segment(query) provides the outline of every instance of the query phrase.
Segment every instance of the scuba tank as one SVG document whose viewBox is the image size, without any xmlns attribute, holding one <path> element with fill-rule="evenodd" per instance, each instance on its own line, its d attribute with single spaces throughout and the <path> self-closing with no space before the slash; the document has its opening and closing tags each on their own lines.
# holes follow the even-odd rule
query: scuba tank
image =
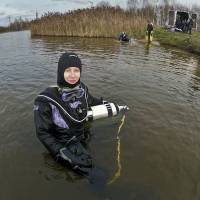
<svg viewBox="0 0 200 200">
<path fill-rule="evenodd" d="M 87 112 L 87 119 L 90 121 L 102 118 L 110 117 L 115 116 L 120 112 L 123 111 L 128 111 L 129 109 L 129 107 L 125 105 L 123 106 L 118 105 L 113 103 L 105 102 L 103 103 L 105 104 L 90 107 L 88 111 Z"/>
</svg>

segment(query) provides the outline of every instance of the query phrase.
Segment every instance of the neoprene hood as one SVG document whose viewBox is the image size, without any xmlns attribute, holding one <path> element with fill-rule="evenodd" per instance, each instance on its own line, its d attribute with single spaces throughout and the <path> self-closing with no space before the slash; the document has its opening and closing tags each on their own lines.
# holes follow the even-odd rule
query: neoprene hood
<svg viewBox="0 0 200 200">
<path fill-rule="evenodd" d="M 67 87 L 72 88 L 76 86 L 80 83 L 80 78 L 79 81 L 77 83 L 73 84 L 73 85 L 66 82 L 64 78 L 64 72 L 66 68 L 72 67 L 76 67 L 80 69 L 80 73 L 82 69 L 82 64 L 80 58 L 75 53 L 71 53 L 67 52 L 69 53 L 63 53 L 59 59 L 58 63 L 57 78 L 57 83 L 59 87 Z"/>
</svg>

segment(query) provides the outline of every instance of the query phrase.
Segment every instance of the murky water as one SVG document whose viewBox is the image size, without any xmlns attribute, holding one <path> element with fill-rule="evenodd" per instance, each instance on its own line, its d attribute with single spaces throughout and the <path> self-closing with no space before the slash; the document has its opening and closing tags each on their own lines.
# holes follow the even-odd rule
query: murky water
<svg viewBox="0 0 200 200">
<path fill-rule="evenodd" d="M 47 199 L 66 199 L 119 200 L 123 199 L 132 200 L 200 200 L 200 86 L 200 61 L 199 57 L 174 49 L 152 45 L 148 48 L 142 43 L 122 43 L 109 39 L 95 39 L 43 37 L 31 38 L 30 32 L 0 33 L 0 121 L 0 176 L 1 180 L 0 199 L 4 200 Z M 84 63 L 82 79 L 88 86 L 92 94 L 96 96 L 102 96 L 109 101 L 128 105 L 131 109 L 126 115 L 124 124 L 120 132 L 120 142 L 116 138 L 122 115 L 113 118 L 93 122 L 91 130 L 93 135 L 90 145 L 90 150 L 94 156 L 96 165 L 102 172 L 94 183 L 90 183 L 87 179 L 79 176 L 57 164 L 51 157 L 36 137 L 33 121 L 33 101 L 37 94 L 47 87 L 56 83 L 57 62 L 60 55 L 66 50 L 74 51 L 80 55 Z M 120 155 L 116 147 L 120 147 Z M 113 179 L 117 172 L 119 176 Z"/>
</svg>

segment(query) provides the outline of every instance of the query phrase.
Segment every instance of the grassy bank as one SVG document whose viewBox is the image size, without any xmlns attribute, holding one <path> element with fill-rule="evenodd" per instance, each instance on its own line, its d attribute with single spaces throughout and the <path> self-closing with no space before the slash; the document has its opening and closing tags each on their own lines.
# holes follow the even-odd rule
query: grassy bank
<svg viewBox="0 0 200 200">
<path fill-rule="evenodd" d="M 193 31 L 191 35 L 186 33 L 176 32 L 170 32 L 164 29 L 160 28 L 156 28 L 154 32 L 154 38 L 160 42 L 160 44 L 167 45 L 175 47 L 186 50 L 193 53 L 200 55 L 200 32 L 198 31 Z"/>
<path fill-rule="evenodd" d="M 98 8 L 82 9 L 73 11 L 62 14 L 60 13 L 49 13 L 31 23 L 31 34 L 34 35 L 59 36 L 68 36 L 91 37 L 118 37 L 120 32 L 124 31 L 131 35 L 135 35 L 139 36 L 144 33 L 144 27 L 146 24 L 146 17 L 139 13 L 126 11 L 120 8 L 112 7 L 96 7 Z"/>
</svg>

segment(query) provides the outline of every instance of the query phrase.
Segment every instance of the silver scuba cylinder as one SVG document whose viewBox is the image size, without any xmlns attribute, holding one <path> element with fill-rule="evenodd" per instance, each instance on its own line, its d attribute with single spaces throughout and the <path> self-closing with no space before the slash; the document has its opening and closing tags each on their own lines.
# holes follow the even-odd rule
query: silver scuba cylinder
<svg viewBox="0 0 200 200">
<path fill-rule="evenodd" d="M 118 105 L 113 103 L 107 103 L 109 102 L 105 103 L 104 104 L 90 107 L 90 108 L 87 113 L 87 119 L 90 120 L 94 120 L 98 119 L 103 118 L 114 116 L 116 116 L 119 112 L 124 111 L 130 110 L 129 109 L 129 107 L 125 105 L 123 106 Z"/>
</svg>

